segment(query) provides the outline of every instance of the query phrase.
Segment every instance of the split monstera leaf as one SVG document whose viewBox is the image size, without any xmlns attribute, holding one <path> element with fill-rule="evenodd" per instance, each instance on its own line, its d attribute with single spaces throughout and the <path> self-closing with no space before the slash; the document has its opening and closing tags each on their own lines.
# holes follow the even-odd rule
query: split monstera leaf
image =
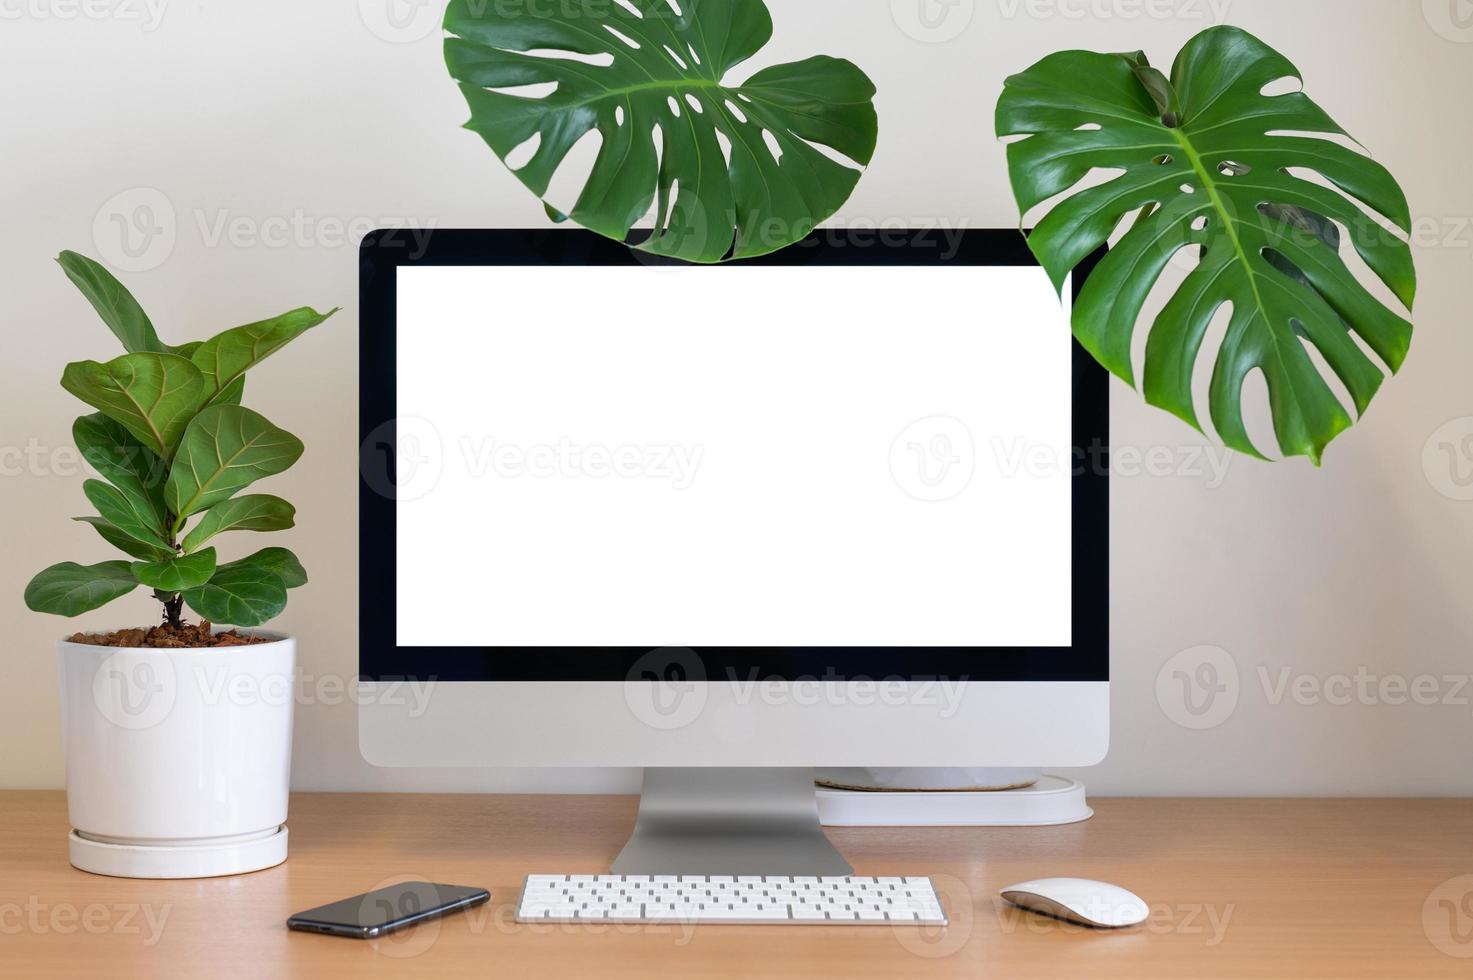
<svg viewBox="0 0 1473 980">
<path fill-rule="evenodd" d="M 760 70 L 741 84 L 728 83 L 727 74 L 759 52 L 773 36 L 773 21 L 763 0 L 561 0 L 557 4 L 452 0 L 446 14 L 446 60 L 472 111 L 467 127 L 477 133 L 543 203 L 554 220 L 567 219 L 622 243 L 654 207 L 654 232 L 637 247 L 651 253 L 704 264 L 760 256 L 800 241 L 847 200 L 875 150 L 878 128 L 872 81 L 849 61 L 822 56 Z M 545 199 L 553 176 L 585 135 L 601 141 L 579 198 L 565 215 Z"/>
<path fill-rule="evenodd" d="M 82 489 L 97 515 L 77 518 L 130 558 L 86 566 L 66 562 L 44 570 L 31 581 L 24 596 L 31 610 L 70 617 L 94 610 L 143 586 L 149 588 L 175 626 L 183 605 L 213 622 L 245 627 L 260 626 L 283 612 L 289 590 L 305 584 L 308 577 L 296 557 L 283 548 L 268 548 L 234 561 L 220 562 L 215 544 L 227 532 L 272 532 L 294 527 L 295 507 L 272 495 L 240 495 L 249 485 L 289 469 L 304 452 L 300 440 L 241 403 L 246 373 L 285 345 L 332 316 L 305 309 L 226 331 L 206 341 L 173 347 L 163 343 L 136 299 L 102 266 L 78 253 L 64 252 L 57 261 L 122 344 L 127 354 L 108 362 L 79 361 L 65 368 L 61 386 L 98 412 L 77 419 L 72 432 L 81 456 L 103 479 L 87 480 Z"/>
<path fill-rule="evenodd" d="M 1149 328 L 1140 383 L 1147 401 L 1202 429 L 1194 396 L 1194 372 L 1215 319 L 1225 313 L 1226 331 L 1215 353 L 1208 398 L 1211 423 L 1228 447 L 1261 457 L 1243 417 L 1244 383 L 1257 371 L 1265 380 L 1278 450 L 1319 463 L 1327 446 L 1366 411 L 1388 373 L 1399 371 L 1410 349 L 1416 277 L 1407 237 L 1411 224 L 1407 200 L 1389 171 L 1349 144 L 1345 131 L 1302 91 L 1266 94 L 1273 85 L 1301 75 L 1287 59 L 1243 30 L 1223 26 L 1200 33 L 1182 50 L 1168 78 L 1141 55 L 1058 52 L 1008 80 L 995 112 L 998 137 L 1023 137 L 1007 146 L 1012 185 L 1023 217 L 1058 197 L 1028 238 L 1032 249 L 1059 288 L 1077 265 L 1131 222 L 1090 276 L 1073 311 L 1073 333 L 1101 364 L 1133 386 L 1138 380 L 1132 345 L 1148 296 L 1179 254 L 1196 260 Z M 1351 272 L 1342 253 L 1346 242 L 1385 287 L 1386 302 Z M 1087 188 L 1081 182 L 1095 170 L 1110 177 Z"/>
</svg>

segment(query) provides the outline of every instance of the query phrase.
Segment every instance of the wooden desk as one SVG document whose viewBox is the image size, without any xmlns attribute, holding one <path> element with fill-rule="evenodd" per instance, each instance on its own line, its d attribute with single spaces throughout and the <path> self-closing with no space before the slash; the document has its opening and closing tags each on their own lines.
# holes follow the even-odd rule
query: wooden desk
<svg viewBox="0 0 1473 980">
<path fill-rule="evenodd" d="M 143 883 L 90 876 L 67 866 L 64 797 L 59 793 L 2 793 L 0 797 L 0 975 L 25 979 L 68 976 L 237 977 L 684 977 L 808 975 L 829 977 L 1106 978 L 1417 978 L 1473 976 L 1473 876 L 1473 844 L 1473 801 L 1251 801 L 1101 800 L 1095 820 L 1075 827 L 1025 830 L 840 830 L 832 836 L 862 874 L 931 874 L 938 879 L 954 924 L 943 934 L 887 927 L 746 927 L 518 926 L 511 920 L 523 875 L 604 872 L 632 823 L 635 802 L 629 798 L 297 795 L 291 809 L 292 858 L 279 868 L 237 878 Z M 492 905 L 374 943 L 287 932 L 287 914 L 374 888 L 401 876 L 490 887 Z M 1000 885 L 1052 875 L 1096 877 L 1136 889 L 1158 912 L 1150 925 L 1119 933 L 1090 933 L 1002 906 L 995 896 Z"/>
</svg>

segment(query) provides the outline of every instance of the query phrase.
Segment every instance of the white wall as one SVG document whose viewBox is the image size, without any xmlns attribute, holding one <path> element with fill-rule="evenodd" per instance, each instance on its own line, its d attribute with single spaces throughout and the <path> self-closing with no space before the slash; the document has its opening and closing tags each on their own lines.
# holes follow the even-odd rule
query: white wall
<svg viewBox="0 0 1473 980">
<path fill-rule="evenodd" d="M 1162 65 L 1225 4 L 1228 18 L 1280 48 L 1304 70 L 1311 93 L 1403 180 L 1419 223 L 1420 331 L 1411 361 L 1359 427 L 1333 447 L 1324 470 L 1233 459 L 1223 480 L 1186 474 L 1118 478 L 1114 512 L 1114 742 L 1109 762 L 1087 775 L 1096 792 L 1164 794 L 1467 794 L 1473 786 L 1473 690 L 1443 676 L 1471 673 L 1473 490 L 1453 480 L 1441 444 L 1452 446 L 1464 477 L 1473 472 L 1473 398 L 1466 371 L 1473 358 L 1473 245 L 1468 98 L 1473 70 L 1473 31 L 1459 31 L 1444 0 L 1238 0 L 923 0 L 940 19 L 923 26 L 915 0 L 771 0 L 778 31 L 763 62 L 826 52 L 858 61 L 879 84 L 880 152 L 839 221 L 1008 226 L 1017 221 L 990 121 L 1002 78 L 1056 48 L 1145 49 Z M 57 560 L 103 561 L 108 550 L 67 518 L 84 511 L 79 478 L 66 452 L 77 405 L 55 384 L 65 361 L 111 356 L 113 341 L 50 260 L 62 248 L 117 255 L 116 215 L 164 230 L 126 279 L 174 342 L 305 304 L 345 306 L 343 315 L 252 376 L 252 401 L 306 440 L 308 457 L 272 488 L 300 505 L 301 527 L 287 538 L 315 575 L 280 623 L 300 636 L 307 672 L 350 679 L 355 672 L 356 266 L 344 223 L 488 227 L 541 226 L 543 211 L 474 136 L 457 128 L 467 115 L 431 31 L 389 26 L 387 0 L 0 0 L 0 320 L 5 334 L 0 369 L 0 600 L 7 653 L 0 724 L 0 787 L 57 787 L 62 781 L 52 643 L 68 624 L 27 612 L 20 595 L 32 572 Z M 301 789 L 601 790 L 635 785 L 625 772 L 376 771 L 359 759 L 353 705 L 313 703 L 300 708 L 294 778 Z M 1200 438 L 1120 389 L 1114 433 L 1120 447 L 1165 447 L 1181 470 Z M 1201 731 L 1172 683 L 1178 666 L 1194 677 L 1204 661 L 1230 686 Z M 1362 669 L 1376 681 L 1341 705 L 1273 691 L 1281 670 L 1339 696 L 1336 678 Z M 90 628 L 149 622 L 155 611 L 143 594 L 82 620 Z M 1398 704 L 1396 682 L 1431 674 L 1439 704 Z M 1170 657 L 1206 645 L 1227 653 L 1187 656 L 1157 679 Z"/>
</svg>

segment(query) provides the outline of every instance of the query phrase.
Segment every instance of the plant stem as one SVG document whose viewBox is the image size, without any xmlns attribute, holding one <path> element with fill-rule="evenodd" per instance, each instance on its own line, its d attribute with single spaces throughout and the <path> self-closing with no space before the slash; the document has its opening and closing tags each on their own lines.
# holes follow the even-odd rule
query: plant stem
<svg viewBox="0 0 1473 980">
<path fill-rule="evenodd" d="M 182 618 L 183 596 L 176 593 L 173 597 L 164 601 L 164 608 L 166 620 L 169 626 L 176 630 L 182 628 Z"/>
</svg>

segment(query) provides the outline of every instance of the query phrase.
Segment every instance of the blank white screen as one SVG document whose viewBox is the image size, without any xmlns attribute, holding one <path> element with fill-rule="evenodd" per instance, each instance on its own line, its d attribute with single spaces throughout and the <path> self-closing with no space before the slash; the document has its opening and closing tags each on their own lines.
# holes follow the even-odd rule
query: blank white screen
<svg viewBox="0 0 1473 980">
<path fill-rule="evenodd" d="M 398 273 L 398 393 L 402 454 L 410 437 L 417 474 L 397 506 L 397 642 L 402 646 L 1069 646 L 1071 641 L 1071 344 L 1067 311 L 1040 270 L 1020 268 L 734 268 L 407 268 Z"/>
</svg>

